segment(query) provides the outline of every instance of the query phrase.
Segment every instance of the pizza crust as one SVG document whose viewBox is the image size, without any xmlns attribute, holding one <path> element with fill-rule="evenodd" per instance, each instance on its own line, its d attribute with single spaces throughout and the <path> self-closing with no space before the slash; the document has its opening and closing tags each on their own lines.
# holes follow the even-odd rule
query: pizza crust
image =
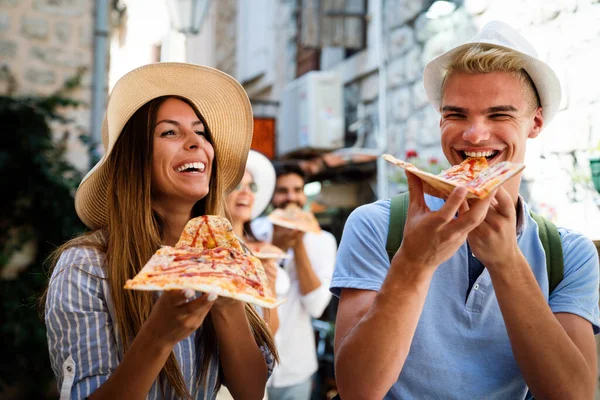
<svg viewBox="0 0 600 400">
<path fill-rule="evenodd" d="M 507 162 L 502 162 L 485 169 L 467 185 L 468 192 L 466 198 L 477 199 L 483 199 L 495 189 L 503 184 L 515 175 L 521 172 L 526 165 Z M 441 176 L 435 175 L 425 171 L 421 170 L 412 164 L 398 159 L 388 154 L 384 154 L 382 157 L 391 164 L 398 166 L 412 173 L 420 178 L 423 182 L 423 186 L 424 192 L 436 197 L 446 199 L 455 188 L 462 184 L 454 182 Z M 492 179 L 485 180 L 486 176 Z M 476 185 L 471 186 L 472 182 Z"/>
</svg>

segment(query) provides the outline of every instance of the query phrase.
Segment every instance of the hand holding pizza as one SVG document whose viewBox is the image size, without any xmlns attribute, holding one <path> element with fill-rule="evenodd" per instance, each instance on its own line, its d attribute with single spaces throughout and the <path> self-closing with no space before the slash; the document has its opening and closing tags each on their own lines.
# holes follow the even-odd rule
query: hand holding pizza
<svg viewBox="0 0 600 400">
<path fill-rule="evenodd" d="M 505 189 L 500 188 L 495 196 L 496 202 L 489 207 L 484 221 L 468 234 L 468 240 L 472 253 L 492 272 L 500 263 L 510 265 L 515 265 L 514 260 L 522 255 L 517 243 L 516 227 L 517 221 L 515 205 L 511 196 Z"/>
<path fill-rule="evenodd" d="M 453 190 L 444 205 L 437 211 L 431 211 L 425 203 L 422 180 L 414 174 L 407 172 L 410 199 L 403 240 L 400 248 L 393 259 L 401 258 L 402 263 L 392 263 L 392 268 L 420 267 L 421 271 L 415 269 L 415 273 L 427 270 L 432 273 L 442 263 L 451 257 L 466 240 L 468 234 L 484 220 L 493 196 L 489 196 L 485 199 L 473 201 L 469 207 L 466 202 L 467 190 L 464 186 L 460 186 Z"/>
<path fill-rule="evenodd" d="M 273 244 L 278 247 L 285 250 L 290 249 L 290 248 L 295 249 L 303 240 L 304 236 L 304 232 L 302 231 L 289 228 L 274 224 L 273 227 Z"/>
<path fill-rule="evenodd" d="M 142 330 L 152 335 L 156 342 L 163 343 L 170 348 L 174 347 L 177 343 L 186 338 L 200 327 L 211 308 L 217 295 L 205 293 L 194 299 L 195 291 L 188 289 L 185 290 L 168 290 L 163 292 L 159 299 L 155 304 L 150 315 L 142 327 Z"/>
</svg>

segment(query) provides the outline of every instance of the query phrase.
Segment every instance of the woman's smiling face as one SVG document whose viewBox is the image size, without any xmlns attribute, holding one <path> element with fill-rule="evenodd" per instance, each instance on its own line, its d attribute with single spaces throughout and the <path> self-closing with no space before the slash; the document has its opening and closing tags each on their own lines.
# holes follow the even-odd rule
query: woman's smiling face
<svg viewBox="0 0 600 400">
<path fill-rule="evenodd" d="M 214 153 L 213 147 L 206 135 L 206 128 L 191 106 L 178 98 L 168 98 L 159 107 L 153 133 L 152 186 L 154 203 L 168 203 L 179 202 L 192 205 L 208 194 Z"/>
<path fill-rule="evenodd" d="M 227 207 L 232 219 L 232 221 L 244 223 L 251 220 L 252 210 L 254 204 L 256 187 L 252 176 L 247 169 L 238 187 L 229 194 L 226 199 Z"/>
</svg>

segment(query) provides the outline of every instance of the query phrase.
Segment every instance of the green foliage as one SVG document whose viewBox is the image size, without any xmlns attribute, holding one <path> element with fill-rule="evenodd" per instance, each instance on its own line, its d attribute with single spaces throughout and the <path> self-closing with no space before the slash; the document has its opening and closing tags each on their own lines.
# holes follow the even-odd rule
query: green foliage
<svg viewBox="0 0 600 400">
<path fill-rule="evenodd" d="M 80 72 L 76 77 L 66 83 L 64 88 L 52 95 L 41 98 L 18 98 L 0 95 L 0 118 L 3 122 L 3 140 L 0 149 L 0 185 L 3 195 L 0 210 L 0 270 L 4 269 L 12 254 L 33 238 L 37 244 L 37 249 L 33 262 L 20 273 L 16 279 L 0 281 L 0 342 L 3 361 L 0 365 L 0 394 L 9 388 L 19 387 L 19 396 L 26 398 L 43 398 L 53 377 L 49 362 L 45 329 L 36 301 L 47 286 L 48 278 L 44 260 L 56 247 L 85 229 L 75 213 L 73 194 L 82 175 L 64 158 L 69 133 L 65 132 L 61 140 L 53 140 L 49 123 L 58 128 L 69 122 L 60 112 L 64 107 L 76 107 L 80 103 L 67 97 L 69 92 L 79 85 Z"/>
</svg>

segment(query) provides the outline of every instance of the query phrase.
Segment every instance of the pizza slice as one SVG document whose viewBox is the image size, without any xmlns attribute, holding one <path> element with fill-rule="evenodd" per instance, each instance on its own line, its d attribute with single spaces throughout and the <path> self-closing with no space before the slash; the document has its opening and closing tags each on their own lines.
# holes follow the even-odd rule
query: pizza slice
<svg viewBox="0 0 600 400">
<path fill-rule="evenodd" d="M 289 258 L 288 254 L 278 247 L 270 243 L 266 242 L 250 242 L 245 244 L 247 248 L 252 252 L 254 256 L 260 259 L 275 259 L 280 260 Z"/>
<path fill-rule="evenodd" d="M 204 216 L 190 220 L 186 226 L 180 240 L 175 247 L 163 246 L 156 252 L 136 276 L 126 282 L 124 288 L 136 290 L 153 290 L 158 291 L 180 289 L 190 289 L 202 292 L 212 292 L 218 295 L 235 299 L 267 308 L 277 307 L 283 301 L 278 301 L 270 289 L 267 276 L 260 260 L 244 251 L 236 237 L 231 238 L 229 234 L 231 226 L 228 220 L 217 216 Z"/>
<path fill-rule="evenodd" d="M 269 220 L 274 224 L 287 228 L 307 232 L 320 233 L 321 229 L 317 220 L 314 215 L 310 212 L 303 210 L 295 204 L 289 204 L 286 208 L 282 209 L 279 208 L 272 211 L 268 216 Z"/>
<path fill-rule="evenodd" d="M 468 158 L 460 164 L 454 166 L 437 175 L 421 170 L 412 164 L 398 159 L 388 154 L 384 154 L 383 158 L 392 164 L 400 167 L 418 176 L 423 182 L 424 192 L 433 196 L 441 198 L 447 198 L 452 191 L 459 185 L 467 186 L 468 191 L 467 198 L 475 198 L 482 199 L 498 187 L 525 168 L 524 164 L 519 164 L 508 162 L 501 162 L 490 167 L 484 157 Z"/>
<path fill-rule="evenodd" d="M 218 247 L 223 247 L 232 248 L 240 252 L 244 252 L 237 237 L 234 232 L 230 223 L 227 219 L 218 216 L 210 215 L 198 217 L 191 220 L 187 223 L 179 240 L 175 246 L 177 248 L 192 248 L 198 250 L 208 249 Z"/>
</svg>

